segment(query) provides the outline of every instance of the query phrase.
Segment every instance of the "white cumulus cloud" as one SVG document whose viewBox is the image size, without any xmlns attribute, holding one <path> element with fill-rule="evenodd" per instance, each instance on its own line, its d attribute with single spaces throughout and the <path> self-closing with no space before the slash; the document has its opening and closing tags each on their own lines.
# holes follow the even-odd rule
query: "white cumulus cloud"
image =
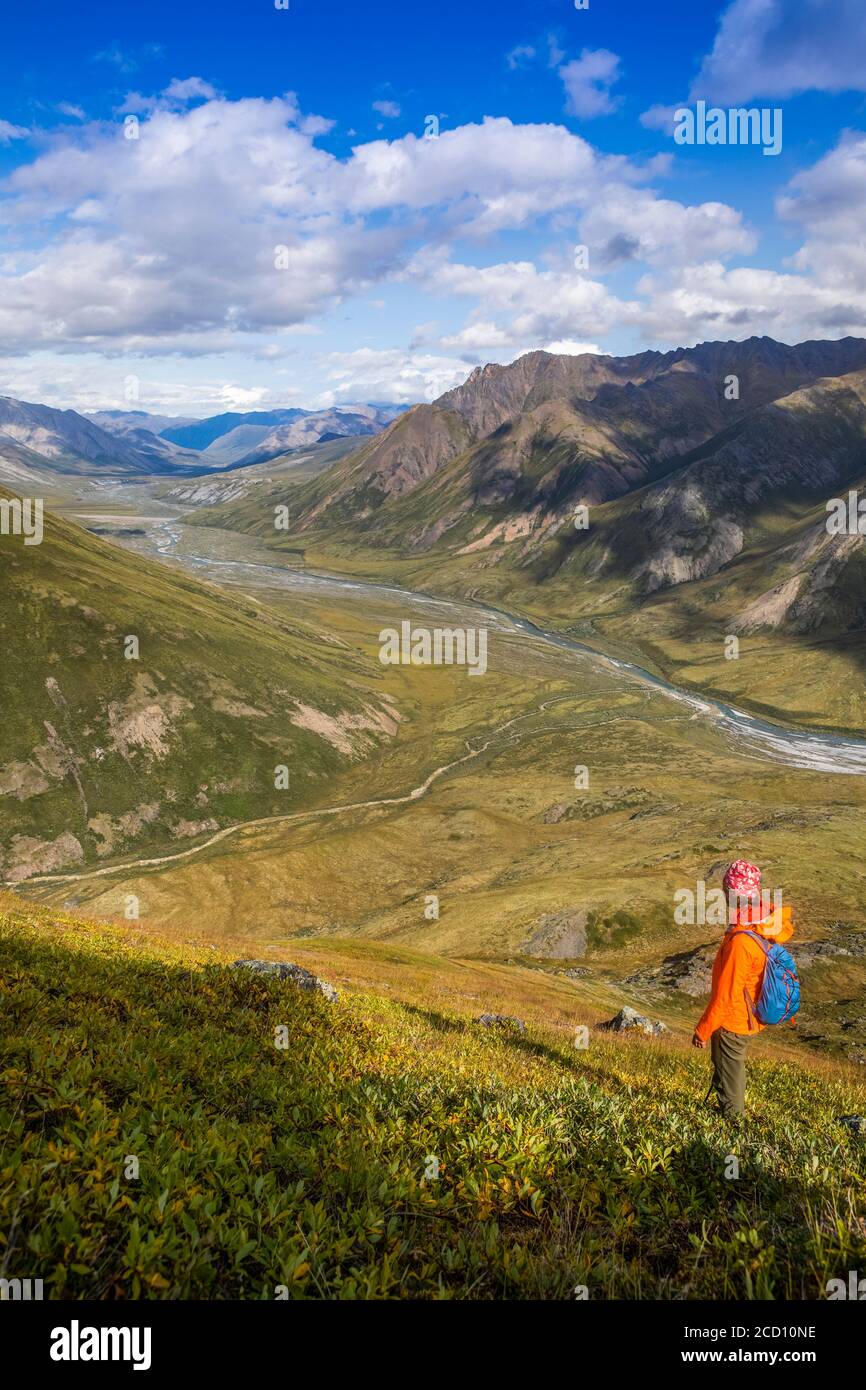
<svg viewBox="0 0 866 1390">
<path fill-rule="evenodd" d="M 578 117 L 589 118 L 610 114 L 616 107 L 618 99 L 611 96 L 611 88 L 619 77 L 620 57 L 607 49 L 592 50 L 585 47 L 579 57 L 565 64 L 558 70 L 566 91 L 568 112 Z"/>
</svg>

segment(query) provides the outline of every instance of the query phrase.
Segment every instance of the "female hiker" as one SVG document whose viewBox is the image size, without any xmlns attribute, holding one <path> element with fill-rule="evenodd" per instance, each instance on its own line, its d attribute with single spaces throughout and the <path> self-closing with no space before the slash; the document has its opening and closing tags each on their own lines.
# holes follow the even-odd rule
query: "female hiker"
<svg viewBox="0 0 866 1390">
<path fill-rule="evenodd" d="M 761 891 L 761 873 L 757 866 L 739 859 L 729 866 L 722 881 L 728 896 L 728 926 L 714 962 L 711 998 L 695 1030 L 691 1045 L 701 1049 L 710 1041 L 713 1070 L 710 1092 L 715 1091 L 721 1113 L 727 1116 L 745 1115 L 746 1054 L 749 1038 L 761 1031 L 766 1024 L 792 1017 L 799 1006 L 799 983 L 793 962 L 786 952 L 772 949 L 793 935 L 790 907 L 774 906 Z"/>
</svg>

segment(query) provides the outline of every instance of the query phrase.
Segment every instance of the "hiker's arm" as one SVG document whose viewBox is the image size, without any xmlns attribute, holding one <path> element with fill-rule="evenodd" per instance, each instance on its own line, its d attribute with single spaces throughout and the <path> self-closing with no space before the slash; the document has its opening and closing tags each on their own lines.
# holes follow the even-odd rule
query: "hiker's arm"
<svg viewBox="0 0 866 1390">
<path fill-rule="evenodd" d="M 714 1020 L 714 1009 L 713 1000 L 711 999 L 710 1003 L 695 1028 L 694 1033 L 694 1037 L 698 1039 L 703 1043 L 707 1042 L 718 1025 Z"/>
<path fill-rule="evenodd" d="M 706 1043 L 721 1022 L 721 1001 L 731 999 L 735 992 L 735 982 L 737 970 L 737 951 L 733 942 L 732 947 L 716 965 L 713 972 L 713 984 L 711 998 L 695 1029 L 695 1036 Z"/>
</svg>

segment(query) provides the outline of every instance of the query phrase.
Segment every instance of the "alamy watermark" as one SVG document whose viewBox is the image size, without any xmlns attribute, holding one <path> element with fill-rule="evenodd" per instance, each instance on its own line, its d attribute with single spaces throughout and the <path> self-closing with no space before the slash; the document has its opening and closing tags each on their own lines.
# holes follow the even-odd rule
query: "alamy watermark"
<svg viewBox="0 0 866 1390">
<path fill-rule="evenodd" d="M 43 499 L 39 498 L 0 498 L 0 536 L 23 536 L 25 545 L 40 545 L 43 538 Z"/>
<path fill-rule="evenodd" d="M 830 1279 L 825 1287 L 828 1300 L 833 1301 L 843 1300 L 860 1301 L 866 1301 L 866 1278 L 859 1277 L 858 1272 L 853 1270 L 848 1272 L 847 1284 L 843 1278 Z"/>
<path fill-rule="evenodd" d="M 782 890 L 762 890 L 760 894 L 744 895 L 718 887 L 708 889 L 705 880 L 697 880 L 694 888 L 681 888 L 674 891 L 674 922 L 679 925 L 726 925 L 739 912 L 746 911 L 751 922 L 763 924 L 765 935 L 777 934 L 782 925 Z"/>
<path fill-rule="evenodd" d="M 43 1297 L 43 1280 L 27 1278 L 23 1279 L 17 1278 L 9 1279 L 0 1277 L 0 1301 L 41 1301 Z"/>
<path fill-rule="evenodd" d="M 386 628 L 379 632 L 379 660 L 384 665 L 419 665 L 430 666 L 452 665 L 467 666 L 469 676 L 485 674 L 487 667 L 487 630 L 483 628 L 428 628 L 414 625 L 408 620 L 403 620 L 399 631 L 395 628 Z"/>
<path fill-rule="evenodd" d="M 675 109 L 673 136 L 675 143 L 682 145 L 761 145 L 763 155 L 778 155 L 782 148 L 782 130 L 783 118 L 781 108 L 732 108 L 708 107 L 705 100 L 697 100 L 695 108 L 683 107 Z"/>
<path fill-rule="evenodd" d="M 851 535 L 866 534 L 866 497 L 860 499 L 856 491 L 848 491 L 847 499 L 833 498 L 827 501 L 826 506 L 827 515 L 826 529 L 829 535 L 847 534 Z"/>
<path fill-rule="evenodd" d="M 134 1371 L 147 1370 L 151 1365 L 151 1346 L 152 1330 L 148 1327 L 109 1327 L 81 1326 L 77 1319 L 72 1319 L 69 1327 L 57 1326 L 52 1330 L 49 1354 L 52 1361 L 116 1361 L 131 1362 Z"/>
</svg>

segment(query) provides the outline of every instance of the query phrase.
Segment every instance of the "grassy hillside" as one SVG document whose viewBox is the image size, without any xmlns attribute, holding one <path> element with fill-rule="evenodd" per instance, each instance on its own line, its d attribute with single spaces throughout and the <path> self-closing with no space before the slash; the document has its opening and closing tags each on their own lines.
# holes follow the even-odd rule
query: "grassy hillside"
<svg viewBox="0 0 866 1390">
<path fill-rule="evenodd" d="M 315 799 L 336 772 L 387 741 L 397 728 L 393 710 L 376 696 L 377 669 L 319 626 L 310 627 L 254 598 L 231 594 L 108 545 L 64 520 L 46 513 L 43 544 L 26 547 L 18 536 L 0 537 L 0 700 L 3 710 L 2 764 L 0 768 L 0 874 L 9 880 L 122 852 L 191 838 L 237 820 L 290 811 Z M 289 789 L 275 789 L 274 768 L 289 767 Z M 138 658 L 127 659 L 129 637 L 138 639 Z"/>
<path fill-rule="evenodd" d="M 615 983 L 714 939 L 714 927 L 674 921 L 675 893 L 702 880 L 717 887 L 725 864 L 741 856 L 762 864 L 768 888 L 781 887 L 796 916 L 796 946 L 821 939 L 841 941 L 847 926 L 864 929 L 862 863 L 866 778 L 785 766 L 755 753 L 658 691 L 634 685 L 614 669 L 492 630 L 487 674 L 475 681 L 458 668 L 383 667 L 379 688 L 405 716 L 396 736 L 373 756 L 342 770 L 322 804 L 333 813 L 244 827 L 217 843 L 183 842 L 167 850 L 185 856 L 157 865 L 106 863 L 22 885 L 27 897 L 120 919 L 127 894 L 138 897 L 143 921 L 217 947 L 238 933 L 284 951 L 312 937 L 386 941 L 396 947 L 489 961 L 528 960 L 523 950 L 547 917 L 567 913 L 586 926 L 586 946 L 553 966 L 585 966 L 596 981 Z M 811 1036 L 842 1056 L 866 1055 L 866 958 L 816 964 L 802 1023 Z M 397 595 L 372 611 L 367 595 L 290 597 L 294 618 L 329 631 L 372 664 L 380 625 L 400 618 Z M 588 767 L 589 786 L 575 788 L 575 765 Z M 439 917 L 424 915 L 428 894 L 438 897 Z M 431 772 L 451 763 L 450 771 L 428 783 Z"/>
<path fill-rule="evenodd" d="M 864 1090 L 850 1070 L 825 1064 L 795 1065 L 771 1041 L 758 1040 L 752 1071 L 750 1124 L 735 1128 L 701 1108 L 708 1066 L 679 1033 L 664 1042 L 615 1038 L 591 1030 L 588 1049 L 574 1047 L 575 1026 L 597 1021 L 601 1004 L 570 984 L 373 945 L 310 943 L 316 966 L 343 986 L 336 1006 L 277 982 L 226 969 L 228 958 L 22 905 L 7 895 L 0 916 L 4 1082 L 0 1112 L 0 1246 L 4 1275 L 40 1277 L 52 1298 L 273 1298 L 281 1285 L 291 1298 L 572 1298 L 582 1284 L 591 1298 L 822 1298 L 826 1282 L 866 1260 L 866 1147 L 834 1118 L 864 1108 Z M 471 1018 L 493 1007 L 526 1018 L 526 1034 L 483 1031 Z M 288 1046 L 275 1046 L 276 1027 L 285 1026 Z"/>
</svg>

